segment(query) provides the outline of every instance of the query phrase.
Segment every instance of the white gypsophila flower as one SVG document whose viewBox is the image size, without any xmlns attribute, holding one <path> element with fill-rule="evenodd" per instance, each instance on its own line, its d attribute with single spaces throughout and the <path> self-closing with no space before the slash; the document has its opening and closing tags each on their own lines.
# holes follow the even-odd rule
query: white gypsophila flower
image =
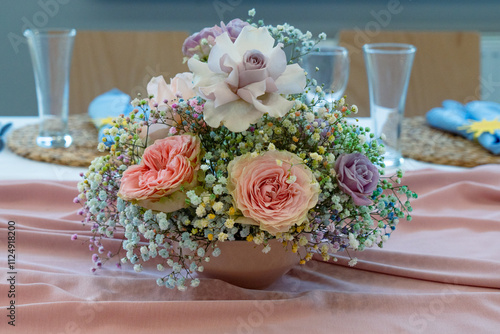
<svg viewBox="0 0 500 334">
<path fill-rule="evenodd" d="M 137 98 L 134 99 L 130 102 L 133 107 L 138 107 L 141 103 L 141 101 Z"/>
<path fill-rule="evenodd" d="M 351 248 L 355 250 L 359 248 L 359 242 L 356 238 L 353 233 L 349 233 L 349 241 Z"/>
<path fill-rule="evenodd" d="M 226 188 L 223 186 L 219 184 L 216 184 L 213 188 L 213 193 L 217 195 L 220 195 L 226 191 Z"/>
<path fill-rule="evenodd" d="M 224 208 L 224 204 L 221 202 L 216 202 L 212 207 L 214 211 L 218 214 L 222 213 L 222 212 Z"/>
<path fill-rule="evenodd" d="M 307 245 L 308 241 L 306 236 L 301 236 L 299 240 L 299 245 L 303 246 Z"/>
<path fill-rule="evenodd" d="M 295 175 L 289 175 L 289 177 L 287 178 L 285 182 L 288 184 L 292 184 L 296 182 L 297 178 Z"/>
<path fill-rule="evenodd" d="M 225 227 L 229 228 L 233 228 L 235 222 L 234 220 L 229 218 L 230 219 L 226 219 L 225 224 L 224 222 Z"/>
<path fill-rule="evenodd" d="M 224 233 L 225 232 L 220 232 L 217 237 L 219 241 L 223 241 L 222 242 L 228 239 L 228 234 Z"/>
<path fill-rule="evenodd" d="M 310 123 L 314 121 L 315 117 L 313 113 L 312 112 L 308 112 L 305 114 L 305 118 L 309 123 L 310 121 Z"/>
<path fill-rule="evenodd" d="M 114 127 L 113 126 L 110 130 L 109 128 L 109 133 L 112 137 L 116 136 L 118 132 L 118 128 Z"/>
<path fill-rule="evenodd" d="M 202 217 L 206 215 L 206 213 L 205 206 L 201 204 L 197 207 L 196 212 L 196 213 L 198 217 Z"/>
<path fill-rule="evenodd" d="M 352 267 L 356 265 L 358 261 L 358 260 L 357 258 L 353 258 L 349 261 L 348 265 Z"/>
</svg>

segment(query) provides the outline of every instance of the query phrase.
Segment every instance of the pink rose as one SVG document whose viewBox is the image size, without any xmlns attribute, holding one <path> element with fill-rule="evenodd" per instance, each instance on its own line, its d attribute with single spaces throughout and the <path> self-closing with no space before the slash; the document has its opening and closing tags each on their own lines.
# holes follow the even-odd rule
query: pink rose
<svg viewBox="0 0 500 334">
<path fill-rule="evenodd" d="M 165 138 L 169 135 L 170 131 L 171 125 L 164 124 L 160 123 L 155 123 L 157 124 L 150 124 L 149 127 L 149 131 L 147 126 L 143 126 L 140 128 L 140 132 L 138 134 L 140 139 L 145 143 L 146 137 L 147 137 L 148 142 L 147 140 L 148 145 L 153 144 L 156 140 Z"/>
<path fill-rule="evenodd" d="M 145 149 L 140 165 L 131 165 L 124 171 L 118 195 L 123 199 L 129 201 L 138 201 L 138 204 L 146 208 L 166 212 L 172 212 L 185 207 L 185 191 L 195 187 L 197 180 L 196 175 L 199 168 L 200 142 L 199 138 L 191 135 L 177 135 L 158 140 L 152 145 Z M 180 190 L 184 186 L 184 192 Z"/>
<path fill-rule="evenodd" d="M 228 181 L 227 188 L 233 199 L 236 206 L 242 213 L 244 217 L 237 218 L 236 223 L 259 225 L 261 229 L 274 235 L 279 232 L 286 232 L 294 225 L 301 225 L 307 218 L 308 211 L 317 205 L 320 189 L 318 184 L 309 168 L 304 165 L 301 159 L 292 153 L 285 151 L 270 151 L 253 158 L 250 153 L 237 157 L 228 164 Z"/>
<path fill-rule="evenodd" d="M 177 101 L 181 97 L 186 100 L 187 100 L 195 96 L 192 81 L 193 80 L 192 73 L 188 72 L 180 73 L 170 80 L 171 84 L 167 84 L 163 76 L 153 77 L 147 85 L 147 89 L 148 95 L 154 96 L 149 101 L 149 107 L 153 109 L 157 108 L 161 111 L 166 111 L 170 113 L 170 117 L 175 120 L 176 124 L 174 122 L 170 122 L 167 124 L 161 124 L 159 123 L 150 125 L 149 132 L 148 131 L 147 126 L 143 126 L 138 134 L 143 141 L 148 137 L 148 145 L 159 139 L 165 138 L 169 133 L 170 127 L 181 123 L 181 119 L 179 115 L 173 112 L 170 105 L 173 101 Z M 164 102 L 168 100 L 168 104 Z"/>
<path fill-rule="evenodd" d="M 294 103 L 281 96 L 281 94 L 295 94 L 303 91 L 306 84 L 306 78 L 303 69 L 297 64 L 287 65 L 287 60 L 281 44 L 274 46 L 275 41 L 266 28 L 257 28 L 250 26 L 245 26 L 233 44 L 228 32 L 218 36 L 208 58 L 208 62 L 204 63 L 192 57 L 188 62 L 189 68 L 193 72 L 195 86 L 199 88 L 200 93 L 206 100 L 203 116 L 206 123 L 210 126 L 216 128 L 222 123 L 230 130 L 234 132 L 240 132 L 246 130 L 250 125 L 255 123 L 266 113 L 273 117 L 282 117 L 291 109 Z"/>
<path fill-rule="evenodd" d="M 169 105 L 173 101 L 177 101 L 179 97 L 182 97 L 185 101 L 195 96 L 193 84 L 193 75 L 189 72 L 183 72 L 185 73 L 180 73 L 170 80 L 170 84 L 167 84 L 163 76 L 153 77 L 147 85 L 147 89 L 148 95 L 154 95 L 149 101 L 149 106 L 152 110 L 157 105 L 159 111 L 166 111 L 171 109 Z M 165 103 L 167 100 L 169 104 Z"/>
<path fill-rule="evenodd" d="M 335 164 L 335 169 L 340 189 L 352 197 L 353 200 L 356 205 L 369 205 L 373 202 L 368 198 L 377 187 L 379 179 L 379 173 L 377 168 L 370 161 L 367 157 L 360 153 L 352 153 L 339 156 Z"/>
</svg>

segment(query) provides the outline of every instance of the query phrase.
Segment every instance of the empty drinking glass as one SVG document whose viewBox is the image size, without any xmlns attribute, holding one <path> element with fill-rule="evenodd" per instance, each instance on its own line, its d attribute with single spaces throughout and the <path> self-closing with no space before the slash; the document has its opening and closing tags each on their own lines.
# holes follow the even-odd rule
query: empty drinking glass
<svg viewBox="0 0 500 334">
<path fill-rule="evenodd" d="M 394 43 L 377 43 L 373 44 L 367 44 L 363 46 L 364 55 L 369 87 L 370 105 L 370 109 L 371 117 L 374 123 L 375 133 L 376 137 L 380 138 L 386 149 L 384 159 L 386 167 L 399 167 L 403 162 L 400 145 L 401 129 L 408 86 L 411 70 L 416 49 L 413 45 Z"/>
<path fill-rule="evenodd" d="M 76 33 L 74 29 L 64 30 L 66 29 L 53 30 L 49 29 L 35 30 L 28 29 L 24 33 L 28 43 L 33 65 L 40 122 L 39 133 L 37 140 L 37 144 L 42 147 L 50 148 L 63 147 L 68 147 L 72 144 L 72 139 L 68 131 L 68 111 L 69 89 L 69 78 L 73 44 Z"/>
<path fill-rule="evenodd" d="M 349 62 L 348 51 L 344 47 L 336 46 L 326 46 L 320 47 L 319 51 L 315 51 L 308 54 L 303 58 L 302 65 L 310 78 L 316 80 L 318 86 L 324 85 L 323 90 L 326 96 L 322 99 L 331 102 L 340 99 L 343 95 L 347 85 L 349 74 Z M 318 95 L 316 91 L 312 91 L 307 94 L 308 101 L 314 100 L 318 101 Z"/>
</svg>

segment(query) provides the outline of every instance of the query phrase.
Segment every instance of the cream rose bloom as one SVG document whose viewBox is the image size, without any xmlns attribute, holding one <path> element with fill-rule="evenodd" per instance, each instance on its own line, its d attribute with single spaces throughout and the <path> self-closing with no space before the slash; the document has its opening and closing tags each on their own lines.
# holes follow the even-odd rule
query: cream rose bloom
<svg viewBox="0 0 500 334">
<path fill-rule="evenodd" d="M 235 133 L 246 130 L 250 125 L 255 123 L 266 113 L 273 117 L 282 117 L 291 109 L 294 103 L 279 94 L 295 94 L 303 91 L 306 84 L 305 72 L 298 64 L 288 65 L 285 53 L 282 49 L 282 44 L 274 45 L 275 41 L 266 28 L 257 28 L 250 26 L 245 26 L 233 44 L 227 33 L 218 36 L 208 58 L 208 62 L 204 63 L 192 58 L 188 61 L 188 65 L 194 76 L 195 87 L 199 88 L 200 95 L 207 100 L 204 107 L 204 120 L 210 126 L 216 128 L 222 124 Z"/>
<path fill-rule="evenodd" d="M 228 164 L 228 191 L 232 195 L 235 206 L 242 212 L 243 216 L 237 219 L 236 223 L 258 225 L 262 229 L 274 235 L 279 232 L 285 232 L 295 225 L 301 225 L 307 218 L 308 211 L 317 205 L 320 188 L 311 171 L 302 161 L 299 157 L 292 153 L 285 151 L 269 151 L 254 158 L 249 153 L 234 159 Z"/>
</svg>

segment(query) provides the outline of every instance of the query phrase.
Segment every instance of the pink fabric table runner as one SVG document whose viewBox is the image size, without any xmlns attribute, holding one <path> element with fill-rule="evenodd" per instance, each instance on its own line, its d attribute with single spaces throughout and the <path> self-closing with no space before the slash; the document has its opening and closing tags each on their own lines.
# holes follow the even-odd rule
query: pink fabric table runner
<svg viewBox="0 0 500 334">
<path fill-rule="evenodd" d="M 242 289 L 217 280 L 203 279 L 199 287 L 182 292 L 156 286 L 155 280 L 158 275 L 153 265 L 136 274 L 128 264 L 118 270 L 111 262 L 93 275 L 90 271 L 92 254 L 82 240 L 89 235 L 87 227 L 83 227 L 76 212 L 80 207 L 71 201 L 77 195 L 75 182 L 37 182 L 9 181 L 0 183 L 0 255 L 1 260 L 0 302 L 1 306 L 0 333 L 323 333 L 491 333 L 500 331 L 500 165 L 490 165 L 458 172 L 427 170 L 406 173 L 404 182 L 420 195 L 414 202 L 413 221 L 402 221 L 384 248 L 375 248 L 352 254 L 360 259 L 356 268 L 347 267 L 345 257 L 333 264 L 316 260 L 295 268 L 268 289 L 262 291 Z M 7 240 L 9 221 L 15 221 L 15 298 L 8 297 L 12 289 L 7 261 L 9 253 Z M 8 324 L 9 304 L 15 300 L 15 328 Z M 70 241 L 70 235 L 79 233 L 79 241 Z M 119 240 L 112 240 L 115 244 L 119 248 Z"/>
</svg>

